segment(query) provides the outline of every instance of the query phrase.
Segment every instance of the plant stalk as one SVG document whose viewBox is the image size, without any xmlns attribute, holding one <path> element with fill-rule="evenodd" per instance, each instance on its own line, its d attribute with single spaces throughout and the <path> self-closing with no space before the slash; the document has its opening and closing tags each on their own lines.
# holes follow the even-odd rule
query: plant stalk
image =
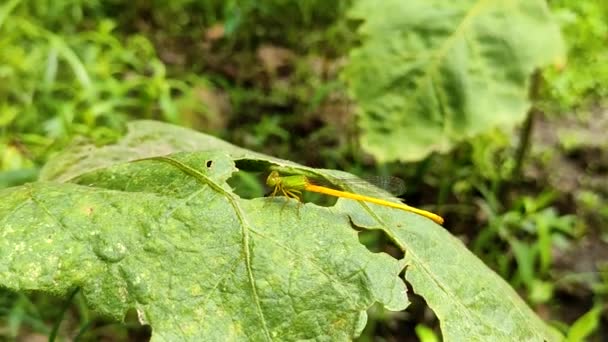
<svg viewBox="0 0 608 342">
<path fill-rule="evenodd" d="M 534 121 L 536 117 L 540 112 L 536 105 L 537 99 L 538 101 L 542 79 L 540 70 L 536 70 L 532 76 L 530 91 L 529 95 L 532 105 L 527 115 L 520 133 L 519 144 L 515 155 L 516 163 L 512 173 L 512 178 L 517 178 L 521 177 L 524 160 L 530 149 L 530 141 L 534 126 Z"/>
</svg>

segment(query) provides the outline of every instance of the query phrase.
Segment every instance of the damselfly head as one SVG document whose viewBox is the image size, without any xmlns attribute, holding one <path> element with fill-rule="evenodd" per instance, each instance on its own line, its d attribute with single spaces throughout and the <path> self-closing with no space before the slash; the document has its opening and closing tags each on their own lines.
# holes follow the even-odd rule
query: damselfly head
<svg viewBox="0 0 608 342">
<path fill-rule="evenodd" d="M 273 170 L 269 175 L 267 178 L 266 182 L 267 186 L 271 187 L 275 187 L 276 186 L 281 182 L 281 178 L 279 174 L 276 170 Z"/>
</svg>

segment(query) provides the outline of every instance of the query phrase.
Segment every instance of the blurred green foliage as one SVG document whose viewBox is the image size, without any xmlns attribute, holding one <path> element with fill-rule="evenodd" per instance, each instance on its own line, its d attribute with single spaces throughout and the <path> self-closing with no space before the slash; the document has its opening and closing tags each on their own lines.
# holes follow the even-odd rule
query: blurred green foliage
<svg viewBox="0 0 608 342">
<path fill-rule="evenodd" d="M 357 32 L 362 38 L 362 45 L 351 50 L 348 63 L 342 74 L 347 81 L 349 90 L 360 108 L 357 115 L 362 147 L 380 161 L 415 161 L 423 159 L 433 152 L 446 153 L 463 141 L 497 127 L 506 131 L 525 120 L 530 104 L 528 92 L 531 76 L 537 69 L 564 59 L 564 46 L 559 27 L 550 12 L 544 0 L 534 0 L 503 2 L 499 1 L 476 2 L 472 1 L 437 2 L 424 0 L 387 0 L 380 2 L 369 0 L 359 0 L 348 15 L 363 22 Z"/>
<path fill-rule="evenodd" d="M 606 62 L 608 58 L 608 45 L 606 41 L 608 34 L 608 2 L 602 1 L 552 0 L 548 2 L 562 22 L 563 31 L 569 44 L 568 61 L 561 69 L 547 70 L 546 75 L 549 85 L 549 90 L 552 103 L 562 110 L 568 110 L 575 106 L 580 106 L 586 101 L 596 101 L 600 99 L 605 99 L 608 94 L 608 66 Z"/>
<path fill-rule="evenodd" d="M 502 213 L 490 205 L 484 206 L 489 218 L 487 227 L 482 229 L 473 244 L 473 251 L 489 263 L 505 278 L 510 279 L 512 284 L 517 288 L 525 287 L 531 302 L 537 304 L 549 301 L 553 296 L 553 284 L 556 279 L 550 279 L 549 271 L 552 265 L 552 249 L 556 240 L 570 242 L 564 238 L 577 236 L 575 224 L 575 219 L 573 215 L 559 216 L 554 208 L 549 206 L 555 198 L 555 193 L 547 192 L 535 197 L 525 196 L 519 199 L 510 210 Z M 507 243 L 511 252 L 507 257 L 501 253 L 500 243 Z"/>
<path fill-rule="evenodd" d="M 139 34 L 120 36 L 116 34 L 116 22 L 106 18 L 91 19 L 83 13 L 92 8 L 85 7 L 86 2 L 13 1 L 3 5 L 0 47 L 3 52 L 0 56 L 0 119 L 5 134 L 2 141 L 2 162 L 0 169 L 7 170 L 31 167 L 34 162 L 42 163 L 50 150 L 63 146 L 76 135 L 82 135 L 101 143 L 115 139 L 122 133 L 124 125 L 130 117 L 156 118 L 171 122 L 180 122 L 180 113 L 195 111 L 204 113 L 204 108 L 195 96 L 196 87 L 205 83 L 204 79 L 193 75 L 180 80 L 168 77 L 165 65 L 157 58 L 154 46 L 147 38 Z"/>
<path fill-rule="evenodd" d="M 597 328 L 600 323 L 602 310 L 602 307 L 599 305 L 594 307 L 588 312 L 579 318 L 572 326 L 568 331 L 566 338 L 567 342 L 583 341 L 590 337 L 590 336 Z"/>
</svg>

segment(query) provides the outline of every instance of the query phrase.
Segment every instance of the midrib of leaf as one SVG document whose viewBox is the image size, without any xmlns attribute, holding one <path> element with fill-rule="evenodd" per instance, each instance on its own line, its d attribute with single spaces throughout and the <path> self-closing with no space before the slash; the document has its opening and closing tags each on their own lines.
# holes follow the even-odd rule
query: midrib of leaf
<svg viewBox="0 0 608 342">
<path fill-rule="evenodd" d="M 444 118 L 448 118 L 451 114 L 442 108 L 446 108 L 444 99 L 442 98 L 440 89 L 433 81 L 433 77 L 437 75 L 440 63 L 445 59 L 448 52 L 453 46 L 457 38 L 464 34 L 465 29 L 467 29 L 471 20 L 477 15 L 488 1 L 489 0 L 479 0 L 466 14 L 452 35 L 450 35 L 440 47 L 431 59 L 431 63 L 423 77 L 415 82 L 417 85 L 414 92 L 414 97 L 419 96 L 421 89 L 425 89 L 421 85 L 430 83 L 433 87 L 437 99 L 441 106 L 441 112 L 444 113 Z M 447 136 L 448 128 L 450 121 L 452 120 L 442 119 L 443 136 Z"/>
<path fill-rule="evenodd" d="M 467 312 L 469 317 L 474 316 L 478 323 L 489 328 L 489 330 L 495 330 L 498 328 L 493 325 L 489 325 L 479 314 L 479 313 L 469 309 L 454 293 L 448 290 L 449 286 L 444 286 L 444 284 L 436 278 L 427 266 L 426 262 L 419 258 L 417 254 L 410 249 L 406 249 L 406 244 L 400 244 L 396 242 L 402 250 L 406 253 L 410 254 L 411 259 L 413 259 L 417 268 L 424 271 L 428 278 L 433 280 L 433 281 L 437 286 L 439 288 L 451 298 L 454 303 L 457 303 L 463 312 Z M 518 313 L 522 314 L 521 316 L 525 318 L 525 317 L 514 302 L 510 299 L 511 303 L 514 304 L 513 306 L 517 307 Z M 503 331 L 503 334 L 508 334 Z"/>
<path fill-rule="evenodd" d="M 193 177 L 201 183 L 208 186 L 225 197 L 229 202 L 233 208 L 237 216 L 241 226 L 241 230 L 243 238 L 243 250 L 247 272 L 252 291 L 257 312 L 263 327 L 267 340 L 271 341 L 272 339 L 264 314 L 262 310 L 259 298 L 251 264 L 251 257 L 249 239 L 249 232 L 252 228 L 245 217 L 243 210 L 238 204 L 237 199 L 233 194 L 227 191 L 217 184 L 211 179 L 201 172 L 175 159 L 163 156 L 154 157 L 139 159 L 135 161 L 151 160 L 155 160 L 167 163 L 174 166 L 183 172 Z"/>
<path fill-rule="evenodd" d="M 278 247 L 290 253 L 299 258 L 309 261 L 311 265 L 312 265 L 322 274 L 329 280 L 333 279 L 332 275 L 326 272 L 323 268 L 319 266 L 319 263 L 317 259 L 311 258 L 299 253 L 292 249 L 284 245 L 271 237 L 260 232 L 255 229 L 251 228 L 251 231 L 255 234 L 273 243 Z M 349 294 L 351 293 L 346 292 L 351 300 L 354 298 Z M 339 282 L 331 282 L 334 284 L 339 284 Z M 363 272 L 363 268 L 357 272 Z M 356 275 L 353 274 L 349 276 Z"/>
</svg>

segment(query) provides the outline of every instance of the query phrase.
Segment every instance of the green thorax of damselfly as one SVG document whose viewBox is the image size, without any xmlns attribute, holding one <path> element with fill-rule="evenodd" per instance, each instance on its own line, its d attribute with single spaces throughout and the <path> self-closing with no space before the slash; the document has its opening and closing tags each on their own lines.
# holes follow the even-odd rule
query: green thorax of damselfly
<svg viewBox="0 0 608 342">
<path fill-rule="evenodd" d="M 268 177 L 266 183 L 269 187 L 273 187 L 280 186 L 284 188 L 296 190 L 305 190 L 306 186 L 310 183 L 306 176 L 300 175 L 294 175 L 282 176 L 276 171 L 272 171 Z"/>
</svg>

